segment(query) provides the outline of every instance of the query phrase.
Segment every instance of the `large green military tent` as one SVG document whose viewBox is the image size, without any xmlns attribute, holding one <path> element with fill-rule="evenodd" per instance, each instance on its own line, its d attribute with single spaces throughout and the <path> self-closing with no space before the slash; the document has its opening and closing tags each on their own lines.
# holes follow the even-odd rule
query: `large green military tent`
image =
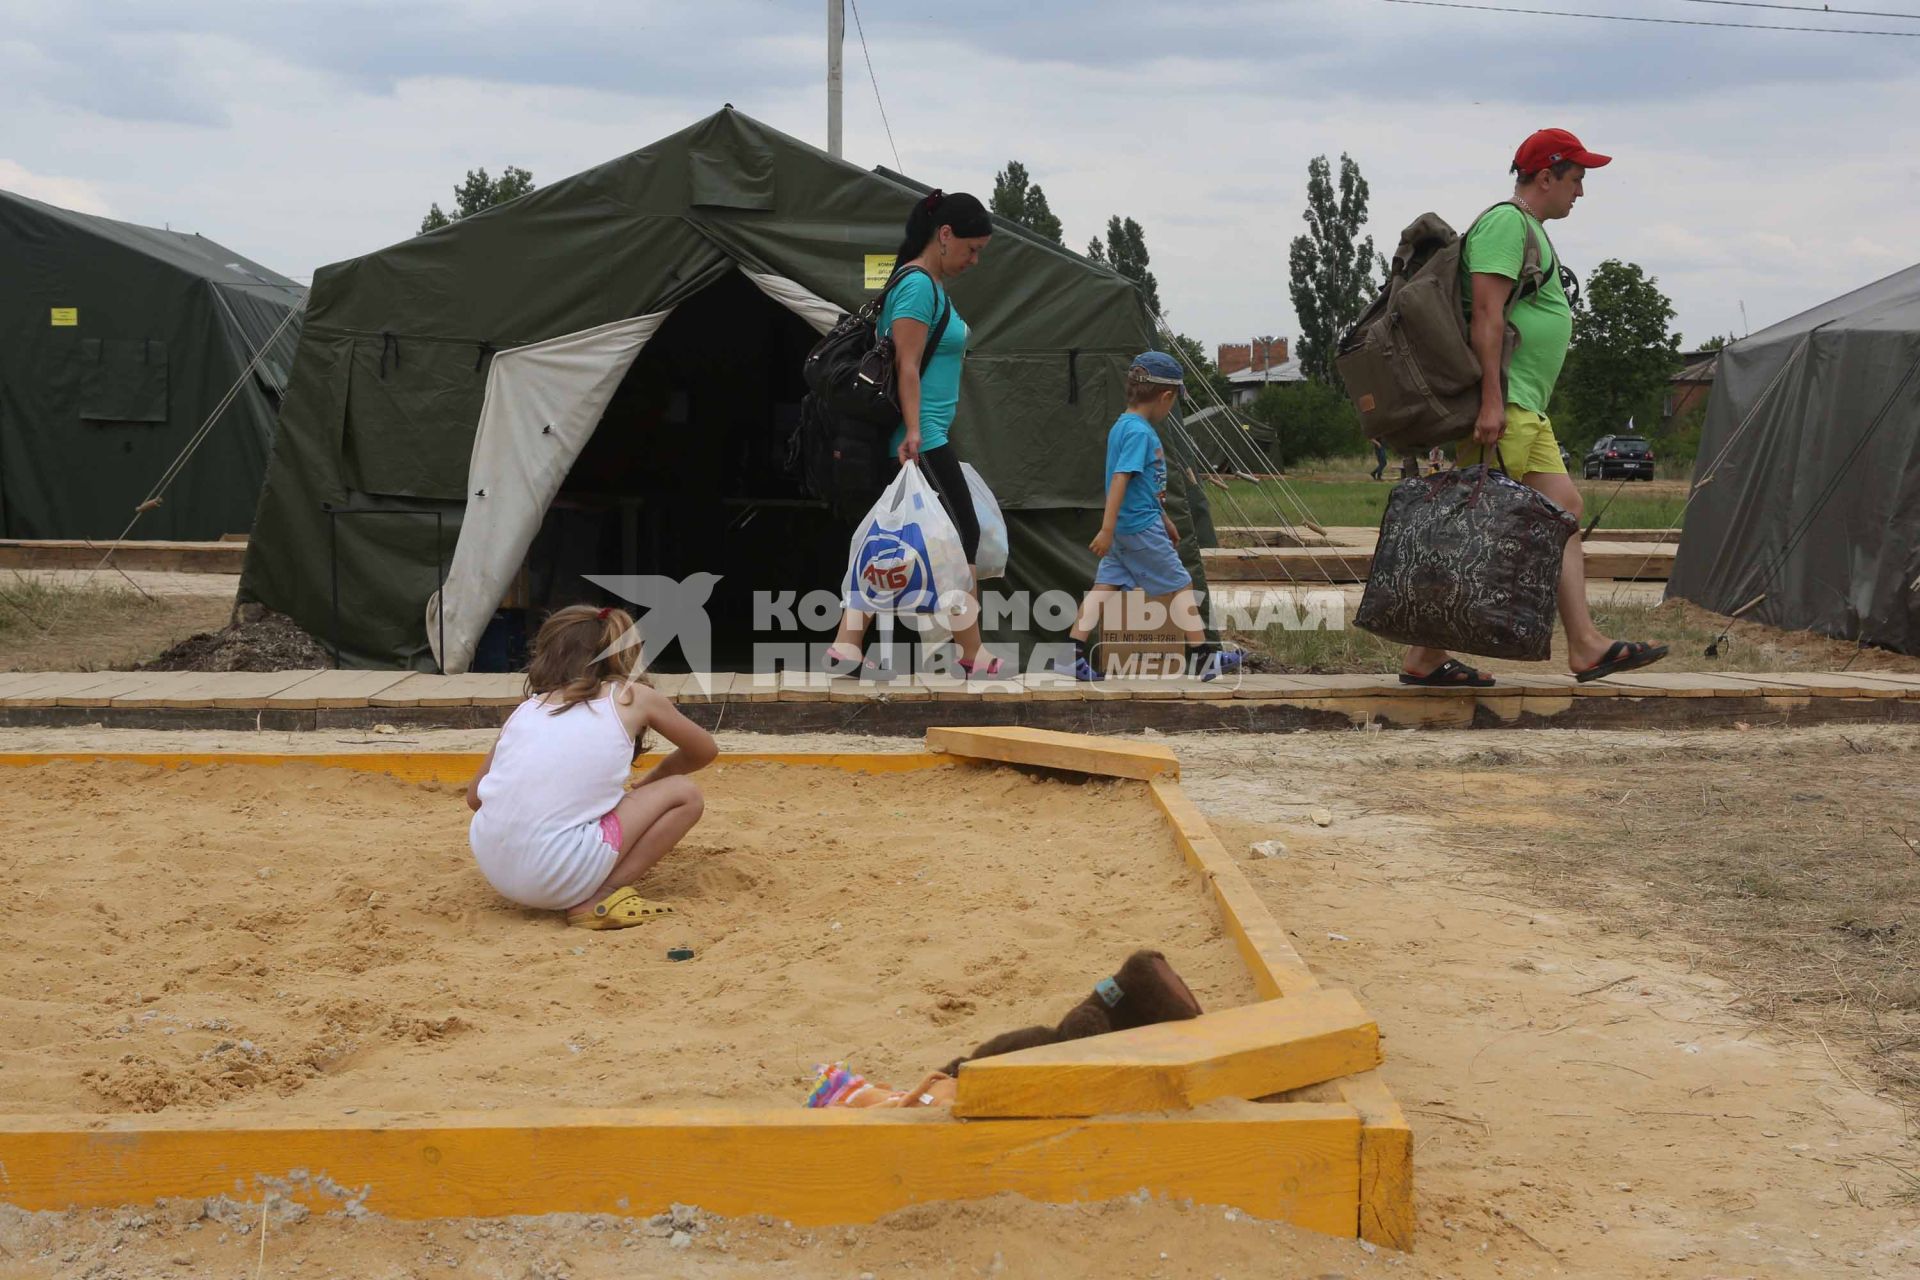
<svg viewBox="0 0 1920 1280">
<path fill-rule="evenodd" d="M 304 291 L 298 284 L 199 235 L 149 228 L 66 210 L 0 191 L 0 532 L 11 538 L 110 538 L 122 532 L 148 494 L 231 392 L 232 399 L 165 493 L 162 503 L 141 516 L 132 535 L 144 538 L 209 539 L 249 529 L 295 347 Z M 264 344 L 270 347 L 250 375 L 242 376 Z"/>
<path fill-rule="evenodd" d="M 496 661 L 489 629 L 504 601 L 529 613 L 598 594 L 582 574 L 721 575 L 708 605 L 719 668 L 743 668 L 753 638 L 819 641 L 820 634 L 774 636 L 752 609 L 753 594 L 837 590 L 852 529 L 799 487 L 786 454 L 804 392 L 799 367 L 819 334 L 883 283 L 917 186 L 893 174 L 858 169 L 728 108 L 660 142 L 438 230 L 317 273 L 240 593 L 290 615 L 323 641 L 337 639 L 343 665 L 463 669 Z M 1121 406 L 1125 366 L 1153 332 L 1136 290 L 1114 273 L 1010 224 L 1000 224 L 979 268 L 956 283 L 952 297 L 973 331 L 954 441 L 998 495 L 1011 527 L 1010 589 L 1084 591 L 1095 563 L 1085 544 L 1099 523 L 1105 433 Z M 1038 623 L 999 628 L 999 638 L 1032 640 Z"/>
<path fill-rule="evenodd" d="M 1693 491 L 1668 592 L 1724 614 L 1752 606 L 1746 617 L 1785 628 L 1805 629 L 1910 653 L 1920 653 L 1920 268 L 1918 264 L 1741 340 L 1722 351 L 1704 426 Z"/>
</svg>

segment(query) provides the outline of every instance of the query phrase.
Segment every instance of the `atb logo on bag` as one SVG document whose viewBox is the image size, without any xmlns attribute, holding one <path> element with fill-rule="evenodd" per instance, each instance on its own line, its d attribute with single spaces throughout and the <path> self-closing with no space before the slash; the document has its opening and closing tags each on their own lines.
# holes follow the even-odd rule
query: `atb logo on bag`
<svg viewBox="0 0 1920 1280">
<path fill-rule="evenodd" d="M 859 554 L 857 587 L 863 608 L 876 612 L 888 612 L 906 609 L 925 611 L 934 608 L 935 597 L 927 551 L 918 525 L 909 525 L 898 531 L 871 528 Z"/>
</svg>

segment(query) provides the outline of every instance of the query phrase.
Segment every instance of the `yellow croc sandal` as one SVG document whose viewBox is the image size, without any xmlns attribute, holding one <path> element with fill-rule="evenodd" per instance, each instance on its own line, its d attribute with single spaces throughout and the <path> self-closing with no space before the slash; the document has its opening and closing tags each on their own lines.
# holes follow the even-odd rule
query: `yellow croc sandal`
<svg viewBox="0 0 1920 1280">
<path fill-rule="evenodd" d="M 585 912 L 567 915 L 567 926 L 595 930 L 610 930 L 634 927 L 676 913 L 674 906 L 644 899 L 629 885 L 612 892 Z"/>
</svg>

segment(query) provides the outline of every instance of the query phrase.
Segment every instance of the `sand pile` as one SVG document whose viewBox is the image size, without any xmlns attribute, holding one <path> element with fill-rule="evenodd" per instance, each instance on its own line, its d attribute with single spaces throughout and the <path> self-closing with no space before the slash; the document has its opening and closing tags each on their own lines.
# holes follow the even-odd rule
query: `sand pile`
<svg viewBox="0 0 1920 1280">
<path fill-rule="evenodd" d="M 818 1061 L 842 1058 L 878 1080 L 912 1079 L 999 1030 L 1057 1017 L 1138 944 L 1164 948 L 1209 1008 L 1247 1002 L 1255 992 L 1139 785 L 1067 781 L 971 767 L 875 776 L 753 763 L 709 772 L 707 819 L 647 883 L 648 894 L 679 904 L 679 919 L 618 934 L 589 934 L 497 899 L 470 862 L 459 790 L 309 766 L 186 768 L 60 764 L 9 772 L 8 859 L 0 867 L 0 943 L 17 977 L 0 995 L 0 1064 L 12 1113 L 420 1109 L 726 1102 L 798 1105 Z M 690 963 L 667 961 L 667 947 L 685 943 L 699 953 Z"/>
</svg>

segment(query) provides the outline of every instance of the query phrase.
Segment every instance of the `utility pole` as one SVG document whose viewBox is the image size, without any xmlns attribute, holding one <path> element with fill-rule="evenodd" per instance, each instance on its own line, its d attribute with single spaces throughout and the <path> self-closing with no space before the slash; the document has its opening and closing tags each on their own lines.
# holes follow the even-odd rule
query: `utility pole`
<svg viewBox="0 0 1920 1280">
<path fill-rule="evenodd" d="M 844 40 L 845 0 L 827 0 L 828 47 L 827 54 L 827 149 L 830 156 L 839 159 L 842 155 L 842 89 L 843 83 L 842 56 Z"/>
</svg>

